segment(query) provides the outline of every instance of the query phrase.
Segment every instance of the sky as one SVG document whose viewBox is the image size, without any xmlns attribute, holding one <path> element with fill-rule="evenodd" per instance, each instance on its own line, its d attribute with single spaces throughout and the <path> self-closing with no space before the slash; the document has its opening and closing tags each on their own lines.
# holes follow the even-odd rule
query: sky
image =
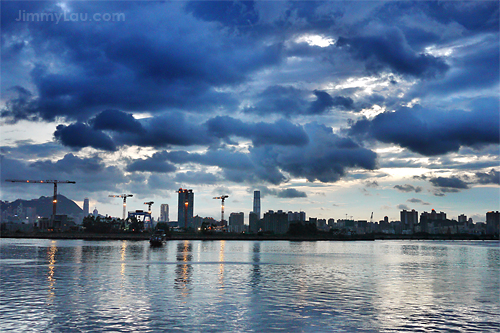
<svg viewBox="0 0 500 333">
<path fill-rule="evenodd" d="M 225 214 L 244 211 L 246 219 L 253 206 L 253 190 L 261 190 L 261 210 L 306 211 L 307 217 L 367 220 L 398 219 L 401 209 L 444 211 L 449 219 L 464 214 L 478 222 L 485 221 L 485 212 L 500 209 L 499 1 L 401 1 L 193 1 L 87 1 L 1 1 L 1 77 L 0 110 L 1 132 L 1 200 L 11 200 L 53 195 L 52 185 L 9 183 L 5 179 L 70 180 L 77 184 L 61 184 L 58 191 L 83 206 L 85 196 L 100 214 L 122 217 L 122 201 L 109 195 L 134 194 L 127 202 L 127 210 L 146 209 L 144 202 L 153 201 L 153 216 L 158 218 L 160 204 L 170 204 L 170 220 L 177 220 L 177 189 L 194 189 L 195 214 L 220 219 L 220 201 L 212 198 L 226 194 Z"/>
</svg>

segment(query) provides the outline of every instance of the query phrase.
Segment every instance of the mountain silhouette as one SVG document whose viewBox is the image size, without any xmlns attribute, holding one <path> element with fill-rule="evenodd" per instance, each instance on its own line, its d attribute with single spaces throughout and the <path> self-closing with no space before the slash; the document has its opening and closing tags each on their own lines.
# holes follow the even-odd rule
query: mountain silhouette
<svg viewBox="0 0 500 333">
<path fill-rule="evenodd" d="M 24 209 L 29 207 L 36 208 L 36 215 L 43 217 L 49 217 L 52 215 L 53 207 L 52 203 L 53 197 L 42 196 L 38 199 L 26 200 L 18 199 L 12 202 L 8 202 L 0 201 L 2 211 L 9 209 L 16 210 L 21 203 Z M 58 199 L 57 206 L 57 215 L 71 215 L 76 216 L 83 213 L 83 210 L 72 200 L 65 197 L 64 195 L 58 194 L 57 199 Z"/>
</svg>

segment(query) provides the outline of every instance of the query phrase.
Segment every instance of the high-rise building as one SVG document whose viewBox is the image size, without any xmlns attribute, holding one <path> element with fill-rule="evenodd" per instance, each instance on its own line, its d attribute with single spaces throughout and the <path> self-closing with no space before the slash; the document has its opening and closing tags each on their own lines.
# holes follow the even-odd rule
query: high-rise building
<svg viewBox="0 0 500 333">
<path fill-rule="evenodd" d="M 488 233 L 498 234 L 500 231 L 500 212 L 498 211 L 491 211 L 486 213 L 486 221 L 487 229 Z"/>
<path fill-rule="evenodd" d="M 192 189 L 184 189 L 180 188 L 178 191 L 179 196 L 178 197 L 178 222 L 179 226 L 186 228 L 192 227 L 193 223 L 194 203 L 194 194 Z"/>
<path fill-rule="evenodd" d="M 428 212 L 424 212 L 420 214 L 420 227 L 422 232 L 431 232 L 430 228 L 429 226 L 435 222 L 445 221 L 446 219 L 446 213 L 443 212 L 437 213 L 433 208 L 430 213 Z"/>
<path fill-rule="evenodd" d="M 413 209 L 412 211 L 402 210 L 400 213 L 400 222 L 401 220 L 403 230 L 409 230 L 413 231 L 415 226 L 418 224 L 418 212 Z"/>
<path fill-rule="evenodd" d="M 257 216 L 259 220 L 260 219 L 261 213 L 260 196 L 260 191 L 254 191 L 253 211 Z"/>
<path fill-rule="evenodd" d="M 169 222 L 169 205 L 167 204 L 161 204 L 160 209 L 160 222 Z"/>
<path fill-rule="evenodd" d="M 85 198 L 83 204 L 83 211 L 84 217 L 86 217 L 90 214 L 89 207 L 89 199 L 87 198 Z"/>
<path fill-rule="evenodd" d="M 238 213 L 234 213 L 234 212 L 230 214 L 229 219 L 229 225 L 243 225 L 244 223 L 244 213 L 242 212 Z"/>
<path fill-rule="evenodd" d="M 231 213 L 229 217 L 229 232 L 235 232 L 240 233 L 245 231 L 244 218 L 244 214 L 245 213 L 242 212 L 238 213 Z"/>
<path fill-rule="evenodd" d="M 283 234 L 288 232 L 289 227 L 288 214 L 279 209 L 277 212 L 271 210 L 264 214 L 263 223 L 263 231 L 270 231 L 276 234 Z"/>
<path fill-rule="evenodd" d="M 258 217 L 256 213 L 252 211 L 252 212 L 249 213 L 249 226 L 250 232 L 255 233 L 256 233 L 262 229 L 262 225 L 261 221 Z"/>
<path fill-rule="evenodd" d="M 301 222 L 302 224 L 305 223 L 306 219 L 306 216 L 305 212 L 301 211 L 299 212 L 295 212 L 289 211 L 288 214 L 288 221 L 293 222 Z"/>
</svg>

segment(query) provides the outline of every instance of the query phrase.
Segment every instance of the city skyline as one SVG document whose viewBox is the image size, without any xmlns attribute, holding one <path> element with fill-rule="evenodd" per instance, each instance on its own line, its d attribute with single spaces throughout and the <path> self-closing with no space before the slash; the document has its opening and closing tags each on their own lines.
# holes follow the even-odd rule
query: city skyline
<svg viewBox="0 0 500 333">
<path fill-rule="evenodd" d="M 2 200 L 28 199 L 51 195 L 51 186 L 7 183 L 5 179 L 49 179 L 77 181 L 73 186 L 60 186 L 57 190 L 83 207 L 83 199 L 89 197 L 88 209 L 118 217 L 122 215 L 122 203 L 108 195 L 134 193 L 127 201 L 127 210 L 144 209 L 144 201 L 154 201 L 153 212 L 158 212 L 162 203 L 176 208 L 178 188 L 190 188 L 197 194 L 193 215 L 220 217 L 220 202 L 211 198 L 227 194 L 226 213 L 244 212 L 247 224 L 255 191 L 260 191 L 261 213 L 271 210 L 300 211 L 321 219 L 351 217 L 357 220 L 382 219 L 399 220 L 401 210 L 443 211 L 456 220 L 461 213 L 483 222 L 485 212 L 497 210 L 500 201 L 499 10 L 499 2 L 317 2 L 313 1 L 245 2 L 127 2 L 126 7 L 112 2 L 1 2 L 2 48 L 0 110 L 2 133 L 0 147 Z M 51 15 L 64 14 L 65 19 L 51 20 Z"/>
<path fill-rule="evenodd" d="M 419 222 L 418 213 L 426 213 L 435 212 L 442 219 L 454 220 L 458 222 L 467 222 L 473 219 L 464 212 L 458 216 L 447 216 L 446 212 L 441 211 L 438 213 L 434 208 L 418 210 L 412 209 L 403 209 L 399 210 L 399 219 L 390 219 L 387 215 L 380 218 L 371 215 L 369 219 L 360 218 L 356 218 L 352 215 L 323 217 L 311 216 L 304 211 L 284 210 L 272 207 L 263 213 L 282 211 L 288 214 L 294 216 L 295 220 L 306 221 L 309 217 L 315 220 L 346 220 L 371 221 L 375 223 L 383 221 L 396 221 L 405 224 L 413 225 Z M 216 216 L 201 216 L 198 214 L 194 214 L 195 209 L 194 200 L 194 193 L 192 189 L 179 189 L 177 192 L 179 195 L 177 199 L 177 220 L 170 220 L 169 215 L 169 204 L 159 204 L 159 213 L 157 216 L 152 210 L 151 215 L 156 222 L 179 222 L 179 216 L 181 216 L 181 222 L 179 226 L 183 225 L 185 211 L 185 207 L 189 207 L 188 216 L 188 225 L 192 223 L 192 218 L 195 217 L 207 218 L 219 221 Z M 255 199 L 260 197 L 259 191 L 254 191 L 253 201 L 253 209 L 248 211 L 232 211 L 226 212 L 230 215 L 237 214 L 244 214 L 244 224 L 249 225 L 250 214 L 255 214 Z M 493 211 L 488 211 L 482 215 L 474 216 L 473 223 L 485 223 L 487 214 Z M 83 217 L 89 215 L 85 213 L 86 203 L 88 208 L 89 198 L 84 198 L 82 211 Z M 145 211 L 142 209 L 127 210 L 130 213 Z M 98 215 L 105 216 L 109 216 L 115 218 L 121 217 L 110 215 L 102 212 Z M 97 209 L 97 207 L 94 207 L 94 216 Z M 49 216 L 39 216 L 43 218 Z M 36 198 L 31 200 L 37 200 Z"/>
</svg>

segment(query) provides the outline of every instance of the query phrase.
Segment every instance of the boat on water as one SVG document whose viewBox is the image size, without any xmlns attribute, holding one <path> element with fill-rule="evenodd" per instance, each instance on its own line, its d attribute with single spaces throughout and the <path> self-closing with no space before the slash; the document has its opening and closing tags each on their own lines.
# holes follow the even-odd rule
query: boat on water
<svg viewBox="0 0 500 333">
<path fill-rule="evenodd" d="M 154 247 L 158 247 L 163 245 L 166 239 L 166 235 L 162 232 L 159 233 L 155 232 L 150 238 L 150 246 Z"/>
</svg>

